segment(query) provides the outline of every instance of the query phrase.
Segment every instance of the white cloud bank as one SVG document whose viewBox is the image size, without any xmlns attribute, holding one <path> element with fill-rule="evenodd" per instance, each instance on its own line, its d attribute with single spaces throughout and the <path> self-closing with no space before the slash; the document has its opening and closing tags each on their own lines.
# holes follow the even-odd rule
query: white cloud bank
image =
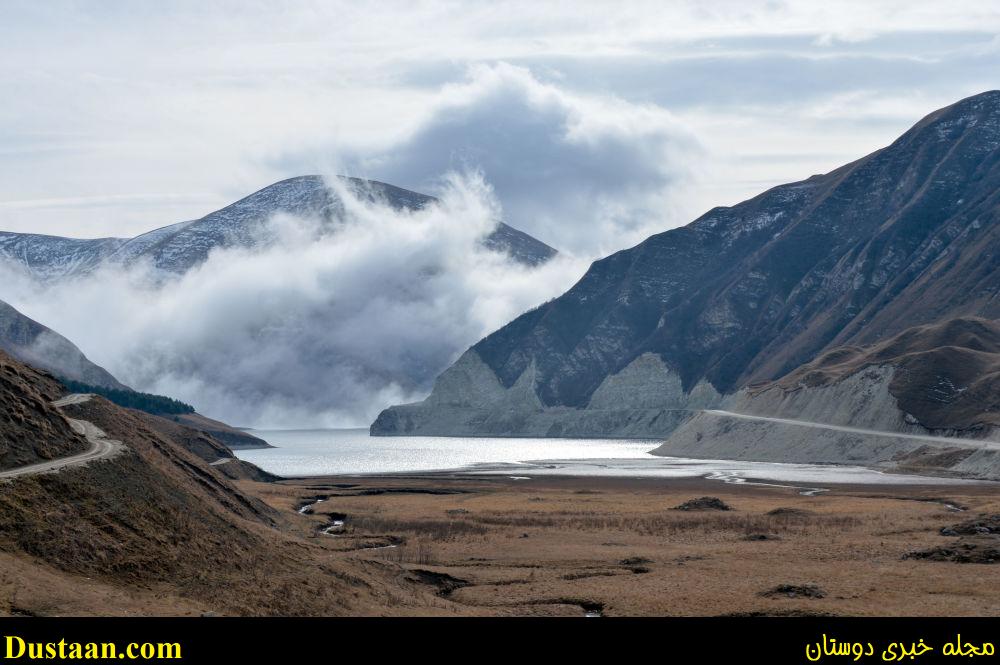
<svg viewBox="0 0 1000 665">
<path fill-rule="evenodd" d="M 265 232 L 277 240 L 263 250 L 229 249 L 213 252 L 206 263 L 175 280 L 157 284 L 142 267 L 124 273 L 109 269 L 75 282 L 42 287 L 14 274 L 1 275 L 7 297 L 15 307 L 72 339 L 94 360 L 137 389 L 166 394 L 192 403 L 203 412 L 236 424 L 269 427 L 366 426 L 382 407 L 424 396 L 435 376 L 469 345 L 527 309 L 561 293 L 582 274 L 586 264 L 564 256 L 532 270 L 482 248 L 479 241 L 494 228 L 499 211 L 491 191 L 479 176 L 450 176 L 440 203 L 416 212 L 400 212 L 380 204 L 362 202 L 336 182 L 331 182 L 346 203 L 346 215 L 333 232 L 313 220 L 276 217 Z"/>
<path fill-rule="evenodd" d="M 219 249 L 203 265 L 162 284 L 147 268 L 107 269 L 70 283 L 42 286 L 8 275 L 0 297 L 71 339 L 95 361 L 136 389 L 169 395 L 193 404 L 202 412 L 239 425 L 283 427 L 367 425 L 387 405 L 423 398 L 435 377 L 465 349 L 526 310 L 564 292 L 583 273 L 590 259 L 632 244 L 678 223 L 671 196 L 690 176 L 699 154 L 698 143 L 663 108 L 631 104 L 610 96 L 577 95 L 540 81 L 526 69 L 501 64 L 473 67 L 464 83 L 443 86 L 419 123 L 377 144 L 319 144 L 318 152 L 283 158 L 285 174 L 311 172 L 316 163 L 348 163 L 347 172 L 438 195 L 440 203 L 412 213 L 361 201 L 334 178 L 330 183 L 346 204 L 345 217 L 332 233 L 315 220 L 281 217 L 271 220 L 262 250 Z M 559 257 L 539 268 L 526 268 L 479 246 L 500 218 L 560 249 Z"/>
</svg>

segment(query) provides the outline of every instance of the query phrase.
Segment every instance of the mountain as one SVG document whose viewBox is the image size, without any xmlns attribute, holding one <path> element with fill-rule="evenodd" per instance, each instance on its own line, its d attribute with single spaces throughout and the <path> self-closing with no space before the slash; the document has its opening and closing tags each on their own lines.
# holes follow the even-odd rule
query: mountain
<svg viewBox="0 0 1000 665">
<path fill-rule="evenodd" d="M 343 204 L 321 176 L 310 175 L 287 179 L 264 188 L 224 208 L 199 219 L 170 225 L 129 239 L 113 238 L 86 240 L 34 234 L 0 232 L 0 258 L 16 263 L 39 280 L 50 281 L 87 273 L 105 265 L 131 265 L 139 261 L 149 261 L 153 267 L 166 273 L 181 274 L 205 261 L 210 251 L 215 248 L 239 246 L 250 247 L 257 242 L 265 222 L 279 214 L 319 218 L 332 222 L 343 209 Z M 493 250 L 505 252 L 521 263 L 532 265 L 542 264 L 557 253 L 554 249 L 531 236 L 501 222 L 483 243 Z M 435 201 L 433 197 L 375 181 L 341 177 L 342 181 L 356 194 L 365 199 L 383 201 L 396 209 L 419 209 Z"/>
<path fill-rule="evenodd" d="M 907 329 L 960 317 L 998 318 L 1000 310 L 1000 91 L 989 91 L 930 114 L 887 147 L 826 174 L 774 188 L 738 205 L 713 209 L 689 225 L 652 236 L 640 244 L 594 263 L 581 280 L 564 295 L 528 312 L 476 344 L 438 378 L 433 393 L 422 403 L 390 407 L 372 424 L 372 434 L 403 434 L 575 436 L 666 436 L 695 411 L 717 406 L 749 385 L 778 379 L 835 347 L 874 345 Z"/>
<path fill-rule="evenodd" d="M 90 385 L 119 390 L 128 389 L 107 371 L 89 360 L 72 342 L 43 325 L 29 318 L 5 302 L 0 301 L 0 349 L 23 362 L 48 371 L 55 375 Z"/>
</svg>

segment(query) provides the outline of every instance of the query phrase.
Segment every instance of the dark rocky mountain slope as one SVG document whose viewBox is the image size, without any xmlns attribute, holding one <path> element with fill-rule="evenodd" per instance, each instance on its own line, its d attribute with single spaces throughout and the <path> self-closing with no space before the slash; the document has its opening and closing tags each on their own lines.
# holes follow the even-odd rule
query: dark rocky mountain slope
<svg viewBox="0 0 1000 665">
<path fill-rule="evenodd" d="M 434 392 L 424 403 L 385 410 L 371 427 L 374 434 L 664 435 L 682 419 L 678 411 L 715 404 L 751 383 L 776 379 L 834 347 L 877 343 L 911 327 L 961 317 L 998 318 L 1000 304 L 1000 91 L 989 91 L 930 114 L 889 146 L 826 174 L 774 188 L 736 206 L 713 209 L 689 225 L 650 237 L 639 245 L 596 262 L 568 293 L 523 315 L 475 345 L 438 379 Z"/>
</svg>

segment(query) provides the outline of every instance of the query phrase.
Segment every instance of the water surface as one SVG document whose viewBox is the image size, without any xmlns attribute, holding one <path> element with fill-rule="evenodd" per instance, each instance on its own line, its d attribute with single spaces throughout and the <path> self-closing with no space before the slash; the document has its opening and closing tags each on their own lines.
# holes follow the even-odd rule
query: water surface
<svg viewBox="0 0 1000 665">
<path fill-rule="evenodd" d="M 488 438 L 446 437 L 371 437 L 366 429 L 322 429 L 318 430 L 250 430 L 253 435 L 263 438 L 277 448 L 236 451 L 238 456 L 270 472 L 289 477 L 310 475 L 371 474 L 464 469 L 478 464 L 497 463 L 515 464 L 522 461 L 552 458 L 569 458 L 656 459 L 647 452 L 656 447 L 657 442 L 649 440 Z"/>
<path fill-rule="evenodd" d="M 704 477 L 725 482 L 745 482 L 749 479 L 779 483 L 792 483 L 816 485 L 835 483 L 879 484 L 963 484 L 975 482 L 923 476 L 889 474 L 858 466 L 776 463 L 660 457 L 649 454 L 660 442 L 653 440 L 442 437 L 371 437 L 366 429 L 322 429 L 318 430 L 252 430 L 277 448 L 236 451 L 237 456 L 275 474 L 287 477 L 322 475 L 355 475 L 439 471 L 459 471 L 471 474 L 504 475 L 529 481 L 532 477 L 546 475 L 682 478 Z"/>
</svg>

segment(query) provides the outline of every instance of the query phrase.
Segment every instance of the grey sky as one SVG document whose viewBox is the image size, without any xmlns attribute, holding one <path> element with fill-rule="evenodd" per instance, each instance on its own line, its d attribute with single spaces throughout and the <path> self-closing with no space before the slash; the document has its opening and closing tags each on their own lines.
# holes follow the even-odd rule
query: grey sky
<svg viewBox="0 0 1000 665">
<path fill-rule="evenodd" d="M 447 168 L 480 168 L 513 223 L 579 255 L 596 255 L 633 243 L 649 232 L 684 223 L 713 205 L 734 203 L 769 186 L 823 172 L 884 145 L 924 114 L 959 98 L 1000 86 L 1000 11 L 990 2 L 685 3 L 273 2 L 0 2 L 0 81 L 6 97 L 0 108 L 0 229 L 80 236 L 128 235 L 204 214 L 275 180 L 308 172 L 361 171 L 356 174 L 432 190 Z"/>
</svg>

